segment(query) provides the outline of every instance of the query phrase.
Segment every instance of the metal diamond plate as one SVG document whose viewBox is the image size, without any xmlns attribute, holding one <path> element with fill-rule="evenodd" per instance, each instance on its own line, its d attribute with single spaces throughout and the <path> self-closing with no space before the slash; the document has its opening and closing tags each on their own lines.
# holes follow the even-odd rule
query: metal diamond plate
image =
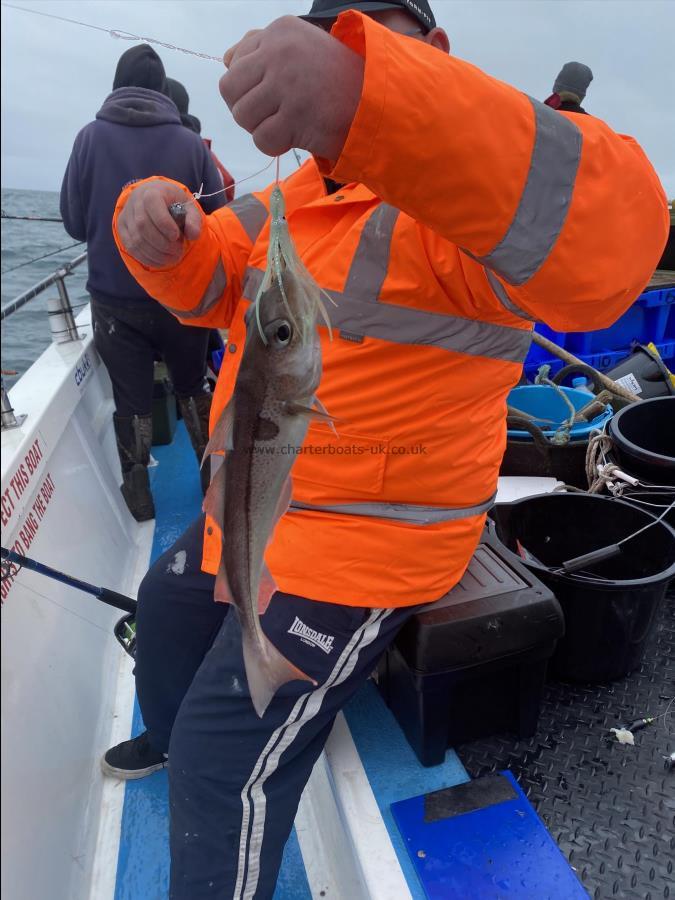
<svg viewBox="0 0 675 900">
<path fill-rule="evenodd" d="M 538 731 L 534 737 L 523 741 L 506 734 L 455 748 L 472 778 L 506 769 L 511 771 L 594 900 L 619 897 L 634 900 L 656 900 L 675 897 L 675 770 L 666 771 L 664 758 L 675 750 L 675 702 L 666 718 L 662 716 L 675 693 L 675 592 L 672 588 L 662 607 L 640 669 L 621 681 L 599 686 L 550 683 L 545 688 Z M 661 716 L 655 723 L 634 733 L 635 746 L 618 743 L 609 728 L 626 726 L 645 716 Z"/>
</svg>

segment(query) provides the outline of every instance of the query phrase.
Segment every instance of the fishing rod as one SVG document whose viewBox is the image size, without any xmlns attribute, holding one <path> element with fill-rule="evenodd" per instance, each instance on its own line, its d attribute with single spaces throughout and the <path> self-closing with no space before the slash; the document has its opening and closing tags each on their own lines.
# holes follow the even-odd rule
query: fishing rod
<svg viewBox="0 0 675 900">
<path fill-rule="evenodd" d="M 62 252 L 72 249 L 85 243 L 84 241 L 77 241 L 77 242 L 55 249 L 44 254 L 13 266 L 2 269 L 0 274 L 4 275 L 19 268 L 27 266 Z"/>
<path fill-rule="evenodd" d="M 6 213 L 4 210 L 1 210 L 1 219 L 28 221 L 35 221 L 57 223 L 63 223 L 62 218 L 35 216 L 20 216 Z"/>
<path fill-rule="evenodd" d="M 102 602 L 127 613 L 115 624 L 114 633 L 116 638 L 126 652 L 135 658 L 135 616 L 137 605 L 137 601 L 127 596 L 103 587 L 97 586 L 76 578 L 16 552 L 2 547 L 0 551 L 0 557 L 3 562 L 2 579 L 9 577 L 16 573 L 11 571 L 13 565 L 20 569 L 25 568 L 69 586 L 94 596 Z"/>
</svg>

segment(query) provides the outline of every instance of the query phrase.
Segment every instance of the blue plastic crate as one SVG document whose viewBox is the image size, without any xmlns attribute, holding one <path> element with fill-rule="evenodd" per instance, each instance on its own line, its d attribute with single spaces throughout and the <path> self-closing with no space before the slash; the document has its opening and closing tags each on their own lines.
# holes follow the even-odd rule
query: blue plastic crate
<svg viewBox="0 0 675 900">
<path fill-rule="evenodd" d="M 582 362 L 604 372 L 613 367 L 631 354 L 631 346 L 622 350 L 608 351 L 591 354 L 576 354 Z M 526 361 L 524 371 L 528 381 L 533 382 L 541 365 L 548 364 L 552 368 L 548 376 L 551 377 L 567 364 L 556 357 L 547 356 L 537 361 Z M 656 348 L 664 363 L 671 372 L 675 372 L 675 340 L 655 344 Z"/>
<path fill-rule="evenodd" d="M 675 287 L 644 292 L 624 315 L 610 328 L 589 332 L 555 332 L 543 324 L 535 326 L 536 331 L 596 368 L 607 369 L 629 354 L 632 343 L 672 344 L 675 340 Z M 547 351 L 533 343 L 526 359 L 524 369 L 528 378 L 533 378 L 539 366 L 545 363 L 551 364 L 553 373 L 562 367 L 562 363 L 551 357 Z"/>
<path fill-rule="evenodd" d="M 635 302 L 610 328 L 584 333 L 569 333 L 566 348 L 576 355 L 595 354 L 605 351 L 623 350 L 630 347 L 633 342 L 658 344 L 675 337 L 675 288 L 645 292 Z"/>
</svg>

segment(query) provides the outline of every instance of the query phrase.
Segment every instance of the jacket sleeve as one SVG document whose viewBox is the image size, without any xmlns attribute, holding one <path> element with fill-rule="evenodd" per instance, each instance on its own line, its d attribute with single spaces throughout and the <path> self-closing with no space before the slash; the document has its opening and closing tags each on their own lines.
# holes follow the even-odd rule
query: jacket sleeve
<svg viewBox="0 0 675 900">
<path fill-rule="evenodd" d="M 201 234 L 196 241 L 186 241 L 187 249 L 179 263 L 171 267 L 154 268 L 143 265 L 126 251 L 121 244 L 117 228 L 118 217 L 133 190 L 152 178 L 126 186 L 118 199 L 113 219 L 113 234 L 123 260 L 132 275 L 146 291 L 185 324 L 213 328 L 228 328 L 242 294 L 242 283 L 253 245 L 268 217 L 269 203 L 269 192 L 248 194 L 208 215 L 197 205 L 203 220 Z M 166 178 L 160 178 L 184 189 L 187 198 L 193 197 L 185 186 Z"/>
<path fill-rule="evenodd" d="M 80 135 L 77 136 L 63 179 L 60 196 L 60 212 L 66 232 L 73 238 L 80 241 L 87 241 L 86 221 L 82 201 L 79 166 L 78 159 L 81 140 Z"/>
<path fill-rule="evenodd" d="M 521 316 L 544 321 L 556 330 L 590 330 L 610 326 L 645 287 L 658 262 L 667 237 L 668 217 L 666 198 L 654 170 L 635 140 L 615 133 L 598 118 L 557 112 L 463 61 L 413 39 L 392 32 L 354 10 L 341 14 L 331 34 L 364 57 L 364 79 L 359 106 L 338 161 L 317 160 L 323 174 L 340 182 L 361 181 L 386 202 L 399 208 L 461 249 L 468 264 L 484 266 L 497 302 Z"/>
</svg>

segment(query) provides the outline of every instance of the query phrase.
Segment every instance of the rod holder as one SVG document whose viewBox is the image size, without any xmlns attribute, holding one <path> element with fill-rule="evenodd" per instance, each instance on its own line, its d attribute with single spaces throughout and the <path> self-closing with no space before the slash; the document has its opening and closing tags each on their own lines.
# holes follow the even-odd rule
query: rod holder
<svg viewBox="0 0 675 900">
<path fill-rule="evenodd" d="M 50 328 L 53 342 L 59 344 L 81 339 L 81 335 L 78 333 L 68 293 L 63 277 L 56 278 L 56 283 L 59 296 L 47 298 L 47 306 L 50 318 Z M 67 274 L 64 270 L 63 275 Z"/>
<path fill-rule="evenodd" d="M 4 384 L 4 378 L 0 378 L 1 412 L 1 430 L 4 431 L 19 427 L 27 417 L 24 414 L 16 417 Z"/>
</svg>

